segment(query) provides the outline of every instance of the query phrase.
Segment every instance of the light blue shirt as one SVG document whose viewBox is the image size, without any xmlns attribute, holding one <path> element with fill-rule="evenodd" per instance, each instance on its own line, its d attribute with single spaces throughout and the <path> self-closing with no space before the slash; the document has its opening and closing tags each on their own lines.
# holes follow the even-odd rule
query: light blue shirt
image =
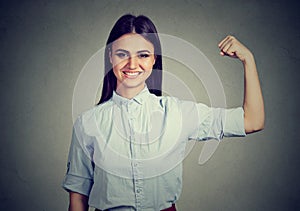
<svg viewBox="0 0 300 211">
<path fill-rule="evenodd" d="M 225 136 L 245 136 L 244 123 L 244 112 L 241 107 L 233 109 L 212 108 L 200 103 L 179 100 L 173 97 L 158 97 L 152 94 L 146 88 L 131 100 L 122 97 L 114 92 L 110 100 L 91 109 L 80 115 L 74 124 L 72 139 L 68 160 L 68 169 L 62 187 L 69 191 L 80 193 L 89 197 L 89 206 L 104 210 L 132 210 L 155 211 L 164 209 L 169 207 L 178 200 L 182 187 L 182 162 L 184 158 L 187 141 L 192 139 L 201 140 L 216 139 L 220 140 Z"/>
</svg>

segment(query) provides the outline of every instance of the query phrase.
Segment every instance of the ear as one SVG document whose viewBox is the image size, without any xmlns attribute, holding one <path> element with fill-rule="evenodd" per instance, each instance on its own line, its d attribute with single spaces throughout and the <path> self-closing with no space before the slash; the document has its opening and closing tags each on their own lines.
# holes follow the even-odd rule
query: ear
<svg viewBox="0 0 300 211">
<path fill-rule="evenodd" d="M 153 66 L 155 64 L 157 56 L 155 55 L 154 54 Z"/>
</svg>

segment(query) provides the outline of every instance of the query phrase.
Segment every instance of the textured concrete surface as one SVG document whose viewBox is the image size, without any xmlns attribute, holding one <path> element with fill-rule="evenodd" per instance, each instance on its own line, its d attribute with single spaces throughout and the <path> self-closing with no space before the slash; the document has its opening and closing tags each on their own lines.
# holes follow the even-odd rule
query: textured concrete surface
<svg viewBox="0 0 300 211">
<path fill-rule="evenodd" d="M 243 80 L 242 65 L 237 61 L 223 58 L 218 55 L 217 43 L 228 34 L 233 34 L 247 45 L 255 54 L 264 93 L 267 118 L 265 130 L 259 133 L 250 135 L 244 139 L 228 139 L 221 144 L 212 158 L 202 166 L 197 164 L 198 159 L 203 143 L 197 144 L 184 162 L 184 188 L 177 206 L 180 211 L 191 210 L 295 210 L 300 209 L 300 167 L 299 113 L 300 17 L 297 4 L 290 1 L 221 1 L 217 0 L 205 1 L 115 1 L 1 1 L 0 17 L 0 68 L 1 78 L 0 89 L 1 97 L 0 198 L 0 210 L 21 210 L 40 211 L 67 210 L 68 194 L 60 187 L 66 168 L 66 161 L 71 136 L 72 120 L 72 95 L 76 80 L 83 66 L 94 53 L 103 46 L 113 24 L 118 17 L 129 12 L 148 15 L 155 23 L 160 32 L 180 37 L 188 41 L 205 53 L 217 70 L 222 80 L 229 107 L 241 105 L 243 93 Z M 194 89 L 202 87 L 187 77 L 189 85 Z M 186 77 L 181 70 L 172 70 L 181 77 Z M 208 101 L 204 94 L 199 93 L 199 100 Z"/>
</svg>

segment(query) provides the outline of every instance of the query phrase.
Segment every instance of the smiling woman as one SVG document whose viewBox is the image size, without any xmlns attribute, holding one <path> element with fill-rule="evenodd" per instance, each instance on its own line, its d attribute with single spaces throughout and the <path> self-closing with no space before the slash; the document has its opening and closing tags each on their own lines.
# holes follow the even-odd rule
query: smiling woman
<svg viewBox="0 0 300 211">
<path fill-rule="evenodd" d="M 105 54 L 105 75 L 103 85 L 101 98 L 98 104 L 102 103 L 108 100 L 113 96 L 113 92 L 116 88 L 117 84 L 116 76 L 114 74 L 112 70 L 112 56 L 114 55 L 112 51 L 112 47 L 122 40 L 122 44 L 128 46 L 121 37 L 124 36 L 123 38 L 127 37 L 127 41 L 131 41 L 132 46 L 136 46 L 138 44 L 133 39 L 129 39 L 130 34 L 135 34 L 137 39 L 139 36 L 145 39 L 139 39 L 142 45 L 147 45 L 146 48 L 153 48 L 151 53 L 155 55 L 155 62 L 152 68 L 152 72 L 146 81 L 147 86 L 150 92 L 158 96 L 162 96 L 162 57 L 161 46 L 160 42 L 155 25 L 153 23 L 149 18 L 142 15 L 136 17 L 132 15 L 128 14 L 119 18 L 113 27 L 109 35 L 108 39 L 106 43 Z M 130 58 L 133 56 L 127 53 L 138 53 L 136 52 L 127 52 L 126 51 L 126 55 L 119 54 L 119 56 L 126 56 Z M 148 46 L 152 44 L 152 47 Z M 125 53 L 124 51 L 121 53 Z"/>
<path fill-rule="evenodd" d="M 110 53 L 110 61 L 113 67 L 113 72 L 116 77 L 117 81 L 117 92 L 122 96 L 131 99 L 144 89 L 146 79 L 151 75 L 153 66 L 155 63 L 154 47 L 153 44 L 140 35 L 135 33 L 130 33 L 122 36 L 118 39 L 112 43 Z"/>
<path fill-rule="evenodd" d="M 242 136 L 262 129 L 264 125 L 264 104 L 254 58 L 251 52 L 234 37 L 229 36 L 222 40 L 219 45 L 221 55 L 240 59 L 244 66 L 245 90 L 243 107 L 230 109 L 222 108 L 212 108 L 200 103 L 180 100 L 174 97 L 161 96 L 162 66 L 161 46 L 154 24 L 145 16 L 124 15 L 116 22 L 109 36 L 105 51 L 105 74 L 101 98 L 99 104 L 93 108 L 79 115 L 73 127 L 73 132 L 68 161 L 68 169 L 62 186 L 70 193 L 69 211 L 87 211 L 90 205 L 98 210 L 131 211 L 154 211 L 165 210 L 172 211 L 176 210 L 175 204 L 180 196 L 182 185 L 182 165 L 188 140 L 205 141 L 211 139 L 221 140 L 223 137 Z"/>
</svg>

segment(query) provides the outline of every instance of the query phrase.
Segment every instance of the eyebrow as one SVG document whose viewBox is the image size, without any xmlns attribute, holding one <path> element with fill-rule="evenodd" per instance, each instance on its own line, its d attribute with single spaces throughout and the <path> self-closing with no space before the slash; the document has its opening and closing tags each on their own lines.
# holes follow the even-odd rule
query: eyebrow
<svg viewBox="0 0 300 211">
<path fill-rule="evenodd" d="M 117 49 L 116 51 L 115 49 L 115 53 L 119 51 L 124 52 L 128 54 L 131 53 L 129 51 L 122 49 Z M 145 52 L 150 54 L 152 53 L 148 50 L 139 50 L 141 51 L 137 51 L 137 53 L 145 53 Z"/>
</svg>

